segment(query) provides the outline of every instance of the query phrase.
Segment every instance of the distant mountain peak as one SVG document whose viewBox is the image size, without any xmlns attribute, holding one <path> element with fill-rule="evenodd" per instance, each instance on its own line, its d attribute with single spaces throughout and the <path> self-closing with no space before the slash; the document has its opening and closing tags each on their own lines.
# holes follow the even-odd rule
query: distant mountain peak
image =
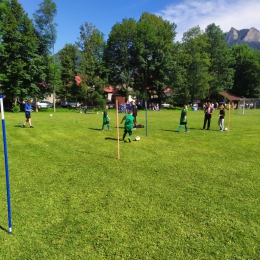
<svg viewBox="0 0 260 260">
<path fill-rule="evenodd" d="M 232 26 L 229 32 L 226 37 L 225 41 L 229 43 L 236 40 L 238 37 L 238 31 L 234 28 Z"/>
<path fill-rule="evenodd" d="M 242 40 L 246 42 L 260 42 L 260 32 L 256 29 L 254 27 L 250 28 L 250 29 L 247 34 Z"/>
<path fill-rule="evenodd" d="M 232 26 L 230 30 L 226 35 L 225 41 L 229 44 L 227 45 L 231 46 L 235 44 L 245 44 L 249 45 L 252 49 L 256 49 L 260 50 L 260 31 L 253 27 L 249 29 L 246 29 L 238 30 L 233 27 Z"/>
</svg>

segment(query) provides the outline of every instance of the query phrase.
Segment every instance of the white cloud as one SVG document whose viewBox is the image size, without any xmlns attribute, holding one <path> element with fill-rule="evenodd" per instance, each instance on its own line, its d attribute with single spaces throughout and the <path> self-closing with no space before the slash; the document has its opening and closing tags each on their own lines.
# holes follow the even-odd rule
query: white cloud
<svg viewBox="0 0 260 260">
<path fill-rule="evenodd" d="M 260 0 L 185 0 L 178 4 L 172 4 L 168 6 L 163 10 L 156 14 L 159 15 L 164 19 L 177 24 L 177 33 L 176 40 L 181 40 L 183 33 L 187 31 L 193 27 L 199 25 L 202 30 L 206 30 L 205 29 L 209 24 L 214 23 L 221 28 L 223 32 L 229 31 L 231 27 L 233 27 L 239 30 L 242 29 L 249 29 L 253 27 L 260 30 L 260 18 L 259 20 Z"/>
</svg>

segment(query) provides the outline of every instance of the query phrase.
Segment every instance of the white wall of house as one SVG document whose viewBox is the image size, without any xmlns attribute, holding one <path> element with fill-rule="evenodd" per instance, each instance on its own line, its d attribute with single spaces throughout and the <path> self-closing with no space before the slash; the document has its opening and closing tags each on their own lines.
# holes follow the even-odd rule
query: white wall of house
<svg viewBox="0 0 260 260">
<path fill-rule="evenodd" d="M 53 94 L 50 94 L 46 96 L 42 99 L 45 100 L 46 100 L 52 103 L 53 103 Z M 55 103 L 58 102 L 60 102 L 60 99 L 57 99 L 56 97 L 55 102 Z"/>
<path fill-rule="evenodd" d="M 133 101 L 135 101 L 135 97 L 134 97 L 130 95 L 129 95 L 127 100 L 130 102 Z"/>
<path fill-rule="evenodd" d="M 110 101 L 112 101 L 112 97 L 113 93 L 107 93 L 107 99 L 108 103 Z"/>
</svg>

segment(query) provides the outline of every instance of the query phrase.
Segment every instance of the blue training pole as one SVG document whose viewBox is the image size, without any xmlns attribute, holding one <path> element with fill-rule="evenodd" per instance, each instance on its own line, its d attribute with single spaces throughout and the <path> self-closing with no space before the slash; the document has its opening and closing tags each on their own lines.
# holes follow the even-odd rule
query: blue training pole
<svg viewBox="0 0 260 260">
<path fill-rule="evenodd" d="M 2 94 L 0 94 L 0 100 L 2 120 L 2 129 L 3 135 L 4 153 L 5 162 L 6 180 L 7 199 L 8 209 L 8 220 L 9 230 L 9 234 L 12 234 L 12 223 L 11 208 L 10 189 L 9 173 L 8 164 L 8 155 L 7 148 L 6 135 L 6 131 L 4 115 L 3 98 Z"/>
<path fill-rule="evenodd" d="M 145 108 L 146 122 L 146 139 L 148 136 L 148 122 L 147 109 L 147 101 L 145 101 Z"/>
</svg>

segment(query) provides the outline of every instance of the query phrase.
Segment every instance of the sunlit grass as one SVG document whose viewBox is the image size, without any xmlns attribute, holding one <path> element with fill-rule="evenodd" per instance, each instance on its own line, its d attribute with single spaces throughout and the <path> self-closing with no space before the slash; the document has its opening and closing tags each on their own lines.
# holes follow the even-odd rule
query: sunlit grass
<svg viewBox="0 0 260 260">
<path fill-rule="evenodd" d="M 102 113 L 82 114 L 73 110 L 66 112 L 41 112 L 32 114 L 33 129 L 18 127 L 24 120 L 24 114 L 5 113 L 6 119 L 13 225 L 13 235 L 7 234 L 7 215 L 4 162 L 2 150 L 0 198 L 1 212 L 0 222 L 1 230 L 1 259 L 258 259 L 260 253 L 259 206 L 260 184 L 259 179 L 260 165 L 259 161 L 260 143 L 259 135 L 260 127 L 260 117 L 258 111 L 250 111 L 250 115 L 237 115 L 231 110 L 230 125 L 230 132 L 219 132 L 217 123 L 218 113 L 213 114 L 211 131 L 202 131 L 203 115 L 201 111 L 188 112 L 189 133 L 176 133 L 179 122 L 180 111 L 166 110 L 156 112 L 148 110 L 148 131 L 144 128 L 135 130 L 133 135 L 142 137 L 139 142 L 126 143 L 120 142 L 120 160 L 118 154 L 115 110 L 109 110 L 112 131 L 101 131 Z M 145 111 L 139 111 L 138 123 L 145 124 Z M 124 130 L 120 124 L 120 139 Z M 226 116 L 226 127 L 229 118 Z M 119 114 L 119 120 L 124 115 Z"/>
</svg>

